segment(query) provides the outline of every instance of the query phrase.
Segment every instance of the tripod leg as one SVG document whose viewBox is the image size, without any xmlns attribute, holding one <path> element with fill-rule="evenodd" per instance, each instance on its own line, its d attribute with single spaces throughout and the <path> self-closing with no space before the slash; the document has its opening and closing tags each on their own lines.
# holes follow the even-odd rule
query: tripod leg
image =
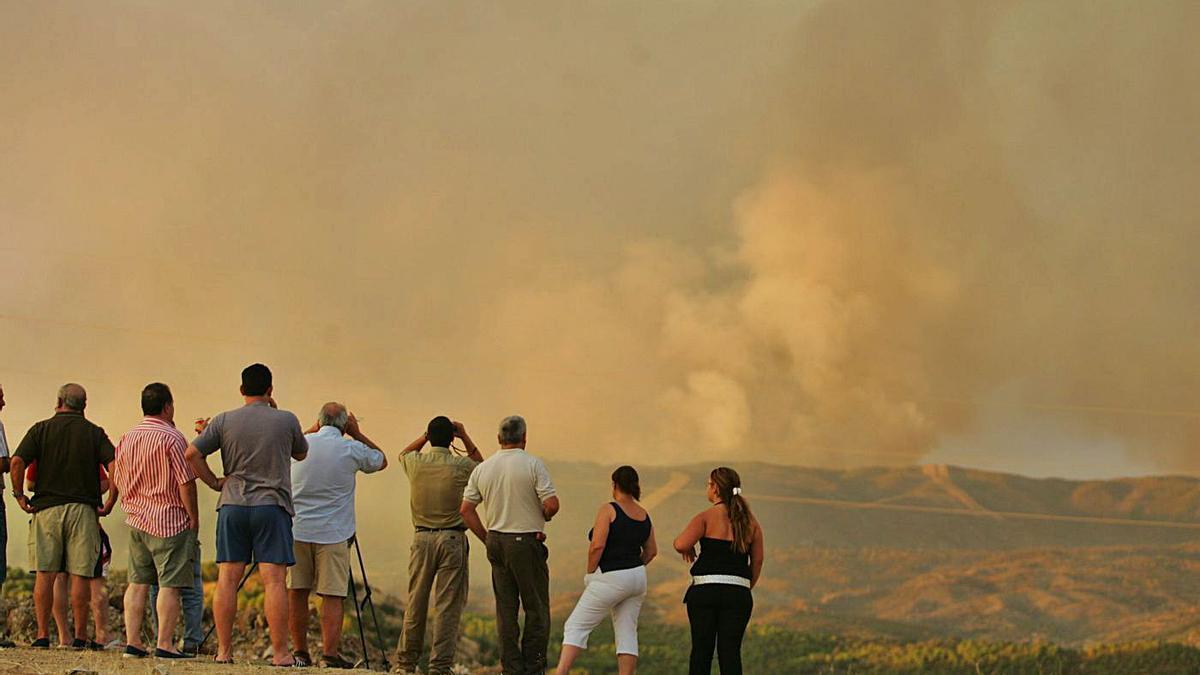
<svg viewBox="0 0 1200 675">
<path fill-rule="evenodd" d="M 363 657 L 363 661 L 367 669 L 370 669 L 370 663 L 368 650 L 360 607 L 357 597 L 357 592 L 352 570 L 351 571 L 349 581 L 352 600 L 355 608 L 357 625 L 360 637 L 360 641 Z"/>
<path fill-rule="evenodd" d="M 372 594 L 366 574 L 364 560 L 361 551 L 361 547 L 357 540 L 356 536 L 352 540 L 355 547 L 359 563 L 361 576 L 363 581 L 364 589 L 364 605 L 369 604 L 372 618 L 375 628 L 377 643 L 381 656 L 385 670 L 390 668 L 390 664 L 386 656 L 387 651 L 385 646 L 385 642 L 374 605 Z"/>
</svg>

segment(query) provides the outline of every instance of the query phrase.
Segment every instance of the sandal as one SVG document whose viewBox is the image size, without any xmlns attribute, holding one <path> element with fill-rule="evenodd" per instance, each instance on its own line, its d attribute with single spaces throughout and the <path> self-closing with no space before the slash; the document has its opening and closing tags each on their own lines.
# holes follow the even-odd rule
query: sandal
<svg viewBox="0 0 1200 675">
<path fill-rule="evenodd" d="M 296 651 L 292 653 L 296 667 L 311 667 L 313 663 L 311 656 L 307 651 Z"/>
<path fill-rule="evenodd" d="M 325 668 L 340 669 L 349 669 L 354 667 L 354 664 L 346 660 L 336 653 L 335 655 L 322 655 L 322 665 Z"/>
</svg>

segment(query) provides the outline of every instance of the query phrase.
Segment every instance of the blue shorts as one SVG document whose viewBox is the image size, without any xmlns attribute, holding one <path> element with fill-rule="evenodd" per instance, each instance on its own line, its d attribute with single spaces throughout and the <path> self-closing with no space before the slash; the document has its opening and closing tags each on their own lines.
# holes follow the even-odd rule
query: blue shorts
<svg viewBox="0 0 1200 675">
<path fill-rule="evenodd" d="M 252 562 L 293 565 L 295 561 L 293 548 L 292 519 L 286 510 L 277 505 L 251 506 L 223 505 L 218 512 L 216 540 L 217 544 L 217 562 Z"/>
</svg>

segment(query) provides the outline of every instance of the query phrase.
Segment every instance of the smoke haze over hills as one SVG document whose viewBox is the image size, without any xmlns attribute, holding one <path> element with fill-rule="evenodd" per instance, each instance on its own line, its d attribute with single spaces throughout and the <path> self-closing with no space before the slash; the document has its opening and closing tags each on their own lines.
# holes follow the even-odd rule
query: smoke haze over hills
<svg viewBox="0 0 1200 675">
<path fill-rule="evenodd" d="M 386 3 L 6 3 L 0 3 L 0 378 L 11 406 L 3 413 L 11 443 L 49 410 L 57 385 L 75 379 L 90 389 L 89 414 L 115 436 L 137 420 L 137 391 L 152 379 L 173 385 L 183 420 L 237 405 L 237 371 L 254 360 L 274 367 L 279 401 L 308 421 L 326 399 L 346 400 L 380 444 L 397 449 L 440 412 L 464 419 L 485 448 L 500 417 L 516 410 L 530 418 L 532 446 L 552 458 L 652 462 L 748 460 L 833 467 L 912 463 L 928 456 L 1038 473 L 1037 455 L 1065 456 L 1053 471 L 1082 476 L 1197 471 L 1198 410 L 1192 391 L 1197 366 L 1200 139 L 1200 56 L 1192 43 L 1200 21 L 1195 3 L 607 3 L 597 6 Z"/>
</svg>

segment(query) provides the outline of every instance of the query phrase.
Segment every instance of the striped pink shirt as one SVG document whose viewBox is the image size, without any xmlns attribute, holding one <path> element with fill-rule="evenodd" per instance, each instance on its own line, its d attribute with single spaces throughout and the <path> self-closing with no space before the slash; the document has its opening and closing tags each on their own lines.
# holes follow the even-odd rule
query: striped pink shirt
<svg viewBox="0 0 1200 675">
<path fill-rule="evenodd" d="M 123 509 L 127 515 L 126 524 L 154 536 L 164 538 L 176 535 L 190 526 L 190 520 L 177 487 L 195 479 L 195 474 L 184 458 L 187 443 L 183 435 L 171 425 L 156 418 L 146 417 L 139 425 L 125 434 L 117 445 L 112 479 L 120 494 Z"/>
</svg>

